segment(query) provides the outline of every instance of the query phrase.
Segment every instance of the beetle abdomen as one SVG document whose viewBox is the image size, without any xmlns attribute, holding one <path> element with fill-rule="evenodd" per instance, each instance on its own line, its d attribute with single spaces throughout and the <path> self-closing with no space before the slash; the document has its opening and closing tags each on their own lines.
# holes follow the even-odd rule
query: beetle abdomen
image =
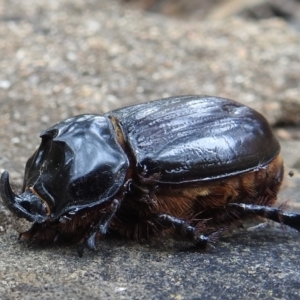
<svg viewBox="0 0 300 300">
<path fill-rule="evenodd" d="M 123 235 L 140 241 L 148 238 L 152 235 L 161 232 L 162 229 L 159 223 L 153 225 L 151 221 L 153 215 L 160 213 L 167 214 L 181 219 L 187 221 L 190 225 L 201 228 L 201 232 L 206 234 L 219 229 L 233 224 L 238 220 L 244 219 L 244 216 L 240 209 L 227 205 L 231 203 L 255 204 L 267 206 L 271 206 L 276 202 L 277 196 L 283 177 L 283 162 L 280 154 L 273 161 L 264 168 L 251 172 L 227 178 L 214 180 L 209 182 L 200 182 L 179 187 L 173 186 L 167 187 L 164 185 L 157 189 L 152 196 L 152 201 L 147 203 L 142 201 L 138 201 L 130 196 L 124 199 L 123 204 L 118 212 L 115 220 L 111 227 Z"/>
<path fill-rule="evenodd" d="M 159 174 L 156 181 L 162 183 L 180 184 L 186 182 L 204 181 L 231 176 L 262 168 L 272 161 L 280 152 L 280 145 L 273 135 L 269 125 L 264 117 L 257 112 L 237 102 L 222 98 L 203 96 L 186 96 L 184 97 L 174 97 L 133 106 L 113 111 L 107 114 L 117 118 L 134 156 L 140 177 L 149 178 Z"/>
</svg>

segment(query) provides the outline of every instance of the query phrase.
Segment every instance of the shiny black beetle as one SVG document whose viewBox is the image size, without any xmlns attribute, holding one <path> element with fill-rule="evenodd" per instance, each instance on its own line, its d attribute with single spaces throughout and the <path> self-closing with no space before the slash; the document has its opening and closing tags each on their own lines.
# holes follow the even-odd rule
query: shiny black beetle
<svg viewBox="0 0 300 300">
<path fill-rule="evenodd" d="M 216 238 L 221 231 L 236 221 L 251 216 L 263 216 L 299 230 L 300 218 L 298 214 L 285 213 L 270 206 L 275 203 L 283 175 L 283 165 L 280 153 L 280 146 L 264 117 L 248 107 L 228 99 L 205 96 L 182 96 L 168 98 L 115 110 L 103 115 L 80 115 L 58 123 L 41 134 L 42 141 L 40 146 L 26 164 L 24 183 L 21 195 L 15 194 L 10 187 L 8 171 L 2 174 L 0 187 L 3 204 L 17 216 L 33 222 L 32 228 L 20 236 L 35 241 L 53 241 L 59 238 L 79 241 L 78 250 L 80 257 L 84 248 L 95 249 L 97 239 L 108 232 L 117 232 L 123 236 L 142 240 L 174 228 L 198 245 L 205 245 Z"/>
</svg>

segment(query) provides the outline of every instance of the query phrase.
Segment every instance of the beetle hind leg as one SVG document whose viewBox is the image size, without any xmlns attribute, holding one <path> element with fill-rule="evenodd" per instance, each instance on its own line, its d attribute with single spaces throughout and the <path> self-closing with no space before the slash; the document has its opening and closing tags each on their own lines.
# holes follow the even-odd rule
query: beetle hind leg
<svg viewBox="0 0 300 300">
<path fill-rule="evenodd" d="M 254 215 L 263 217 L 284 225 L 286 225 L 299 231 L 300 231 L 300 214 L 294 213 L 285 212 L 283 211 L 279 208 L 275 208 L 267 206 L 260 205 L 256 205 L 240 203 L 230 203 L 229 206 L 233 206 L 240 210 L 244 215 Z"/>
<path fill-rule="evenodd" d="M 214 243 L 218 238 L 221 233 L 226 228 L 222 228 L 208 235 L 201 234 L 201 229 L 194 226 L 189 225 L 188 222 L 187 222 L 183 220 L 167 214 L 157 214 L 154 218 L 157 223 L 165 229 L 173 227 L 174 228 L 179 232 L 183 234 L 188 238 L 192 240 L 194 244 L 200 247 L 206 247 L 208 243 Z"/>
</svg>

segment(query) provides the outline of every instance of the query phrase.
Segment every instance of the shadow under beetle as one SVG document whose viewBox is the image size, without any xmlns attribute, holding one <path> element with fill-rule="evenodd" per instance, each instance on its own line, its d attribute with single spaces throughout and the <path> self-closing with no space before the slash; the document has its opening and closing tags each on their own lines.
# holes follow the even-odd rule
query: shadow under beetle
<svg viewBox="0 0 300 300">
<path fill-rule="evenodd" d="M 206 96 L 182 96 L 168 98 L 115 110 L 102 115 L 79 115 L 58 123 L 41 134 L 42 140 L 40 146 L 26 164 L 24 182 L 21 194 L 15 194 L 10 187 L 8 171 L 3 172 L 0 184 L 1 195 L 5 206 L 18 217 L 33 222 L 31 229 L 21 234 L 22 238 L 40 242 L 48 242 L 60 239 L 70 239 L 78 242 L 78 252 L 81 257 L 85 248 L 94 250 L 99 237 L 109 232 L 117 232 L 123 236 L 140 241 L 173 229 L 190 239 L 197 245 L 203 246 L 215 240 L 222 230 L 237 221 L 250 216 L 261 216 L 300 230 L 300 215 L 284 212 L 271 206 L 275 203 L 283 175 L 283 164 L 280 152 L 280 146 L 266 120 L 262 115 L 248 107 L 228 99 Z"/>
</svg>

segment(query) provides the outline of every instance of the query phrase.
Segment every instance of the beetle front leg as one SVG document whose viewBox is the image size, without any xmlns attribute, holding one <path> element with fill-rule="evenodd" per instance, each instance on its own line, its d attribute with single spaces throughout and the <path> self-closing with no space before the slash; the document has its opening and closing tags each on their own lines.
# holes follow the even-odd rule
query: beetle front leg
<svg viewBox="0 0 300 300">
<path fill-rule="evenodd" d="M 158 214 L 154 216 L 152 220 L 157 222 L 160 225 L 166 228 L 174 227 L 177 231 L 182 233 L 188 238 L 193 240 L 194 244 L 201 247 L 205 247 L 208 243 L 212 243 L 215 242 L 218 237 L 220 233 L 224 229 L 221 229 L 208 235 L 205 235 L 201 234 L 197 228 L 188 224 L 187 222 L 183 220 L 167 214 Z"/>
<path fill-rule="evenodd" d="M 110 206 L 110 211 L 105 214 L 100 220 L 97 224 L 95 224 L 91 225 L 90 229 L 87 234 L 85 238 L 77 245 L 77 250 L 79 257 L 82 257 L 84 249 L 86 248 L 90 250 L 95 250 L 96 248 L 96 238 L 99 233 L 104 236 L 107 232 L 107 229 L 111 221 L 118 209 L 120 204 L 119 200 L 115 199 L 114 199 Z"/>
<path fill-rule="evenodd" d="M 232 203 L 228 205 L 236 207 L 241 210 L 244 214 L 260 216 L 271 220 L 288 226 L 297 230 L 300 231 L 300 214 L 294 213 L 285 212 L 283 211 L 279 208 L 267 207 L 269 206 L 256 205 L 240 203 Z"/>
</svg>

